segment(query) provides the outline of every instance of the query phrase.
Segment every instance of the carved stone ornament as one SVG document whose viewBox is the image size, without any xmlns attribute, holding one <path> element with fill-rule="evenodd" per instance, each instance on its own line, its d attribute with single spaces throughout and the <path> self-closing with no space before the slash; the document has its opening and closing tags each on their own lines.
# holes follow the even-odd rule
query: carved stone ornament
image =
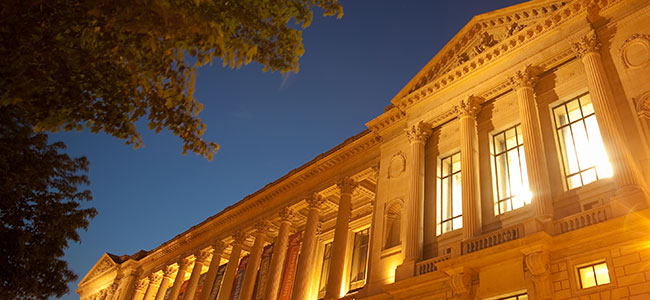
<svg viewBox="0 0 650 300">
<path fill-rule="evenodd" d="M 468 116 L 474 118 L 475 120 L 480 110 L 480 98 L 472 95 L 466 99 L 462 100 L 456 108 L 459 118 Z"/>
<path fill-rule="evenodd" d="M 419 122 L 406 129 L 405 130 L 407 137 L 410 143 L 419 142 L 424 143 L 428 139 L 432 132 L 432 128 L 431 125 L 420 120 Z"/>
<path fill-rule="evenodd" d="M 170 279 L 172 279 L 174 278 L 174 274 L 178 271 L 178 267 L 174 265 L 167 265 L 163 270 L 163 277 Z"/>
<path fill-rule="evenodd" d="M 222 241 L 217 239 L 212 244 L 213 254 L 217 253 L 218 254 L 222 253 L 227 247 L 227 244 Z"/>
<path fill-rule="evenodd" d="M 206 264 L 211 255 L 211 248 L 205 248 L 207 249 L 202 249 L 196 252 L 196 254 L 195 254 L 197 262 L 198 262 L 202 264 Z"/>
<path fill-rule="evenodd" d="M 159 285 L 162 279 L 162 273 L 158 272 L 155 272 L 149 275 L 149 280 L 150 284 L 155 285 Z"/>
<path fill-rule="evenodd" d="M 388 169 L 388 178 L 395 178 L 401 175 L 405 172 L 406 168 L 406 156 L 402 151 L 398 151 L 400 152 L 395 153 L 391 159 Z"/>
<path fill-rule="evenodd" d="M 144 292 L 148 286 L 148 279 L 144 278 L 140 280 L 137 283 L 135 288 L 136 292 L 140 293 L 144 293 Z"/>
<path fill-rule="evenodd" d="M 342 194 L 344 193 L 348 194 L 352 194 L 358 186 L 358 184 L 355 180 L 350 177 L 346 176 L 337 183 L 337 186 Z"/>
<path fill-rule="evenodd" d="M 270 224 L 268 221 L 264 220 L 258 220 L 254 225 L 254 229 L 255 229 L 257 233 L 261 233 L 265 234 L 269 229 L 270 228 Z"/>
<path fill-rule="evenodd" d="M 650 35 L 640 34 L 634 34 L 625 40 L 619 49 L 619 56 L 623 63 L 626 68 L 636 69 L 641 68 L 647 66 L 650 62 Z"/>
<path fill-rule="evenodd" d="M 636 106 L 636 110 L 639 117 L 645 119 L 650 120 L 650 91 L 646 92 L 642 96 L 637 99 L 635 99 Z"/>
<path fill-rule="evenodd" d="M 537 297 L 537 299 L 541 300 L 552 299 L 553 294 L 550 276 L 550 263 L 547 251 L 538 251 L 526 255 L 525 260 L 526 266 L 531 274 L 532 280 L 535 286 Z"/>
<path fill-rule="evenodd" d="M 233 244 L 239 245 L 243 245 L 243 244 L 246 239 L 246 235 L 245 233 L 241 231 L 237 231 L 232 237 L 234 241 L 233 240 Z"/>
<path fill-rule="evenodd" d="M 279 215 L 283 222 L 284 221 L 291 221 L 291 220 L 295 215 L 295 211 L 288 207 L 284 207 L 286 208 L 281 209 L 279 213 Z"/>
<path fill-rule="evenodd" d="M 179 265 L 179 269 L 181 270 L 185 270 L 191 264 L 192 260 L 189 258 L 181 258 L 178 263 Z"/>
<path fill-rule="evenodd" d="M 451 276 L 450 281 L 450 285 L 452 290 L 454 294 L 457 299 L 469 299 L 471 291 L 472 283 L 472 274 L 469 272 L 461 272 L 463 273 L 458 273 Z"/>
<path fill-rule="evenodd" d="M 520 88 L 533 88 L 536 82 L 537 78 L 534 74 L 531 66 L 527 66 L 521 70 L 516 71 L 514 75 L 509 78 L 509 82 L 512 87 L 516 90 Z"/>
<path fill-rule="evenodd" d="M 325 202 L 327 200 L 318 193 L 315 192 L 307 196 L 306 201 L 310 207 L 308 208 L 313 208 L 320 209 Z"/>
<path fill-rule="evenodd" d="M 601 44 L 594 30 L 590 30 L 589 32 L 578 39 L 571 44 L 572 48 L 576 54 L 578 58 L 583 58 L 585 54 L 590 53 L 599 53 L 600 48 Z"/>
</svg>

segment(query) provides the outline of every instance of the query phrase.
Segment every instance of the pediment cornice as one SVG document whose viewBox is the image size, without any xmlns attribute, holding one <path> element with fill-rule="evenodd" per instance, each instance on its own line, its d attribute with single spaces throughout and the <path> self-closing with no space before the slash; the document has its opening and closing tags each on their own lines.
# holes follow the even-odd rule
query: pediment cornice
<svg viewBox="0 0 650 300">
<path fill-rule="evenodd" d="M 81 286 L 90 281 L 102 275 L 112 269 L 119 265 L 105 252 L 98 261 L 81 281 L 78 286 Z"/>
</svg>

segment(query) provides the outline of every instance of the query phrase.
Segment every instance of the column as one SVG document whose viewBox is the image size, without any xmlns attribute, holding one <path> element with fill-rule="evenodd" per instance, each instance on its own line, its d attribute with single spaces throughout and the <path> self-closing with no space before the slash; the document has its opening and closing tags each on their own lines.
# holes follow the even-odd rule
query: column
<svg viewBox="0 0 650 300">
<path fill-rule="evenodd" d="M 463 239 L 468 239 L 479 235 L 481 231 L 480 224 L 480 215 L 478 199 L 478 187 L 477 152 L 477 144 L 476 118 L 480 107 L 479 100 L 476 96 L 471 96 L 467 99 L 463 100 L 457 108 L 460 122 L 461 174 L 462 190 L 461 188 L 462 198 Z"/>
<path fill-rule="evenodd" d="M 290 232 L 291 219 L 294 215 L 294 212 L 289 208 L 285 208 L 280 211 L 279 215 L 281 219 L 280 223 L 279 232 L 274 244 L 274 248 L 271 261 L 267 289 L 264 300 L 277 300 L 280 284 L 282 274 L 288 245 L 288 236 Z"/>
<path fill-rule="evenodd" d="M 198 281 L 203 267 L 207 262 L 208 257 L 209 258 L 210 254 L 209 250 L 202 249 L 198 251 L 194 254 L 195 258 L 194 265 L 182 300 L 190 300 L 194 299 L 195 293 L 198 286 Z"/>
<path fill-rule="evenodd" d="M 350 219 L 351 215 L 352 199 L 353 192 L 357 185 L 356 181 L 348 177 L 344 177 L 337 185 L 340 191 L 339 205 L 338 209 L 332 250 L 332 254 L 330 262 L 330 269 L 327 282 L 325 299 L 339 299 L 343 291 L 343 281 L 345 265 L 345 258 L 346 254 Z"/>
<path fill-rule="evenodd" d="M 604 68 L 599 50 L 601 46 L 595 31 L 592 30 L 572 44 L 573 49 L 584 65 L 588 86 L 594 109 L 605 147 L 613 168 L 615 181 L 618 189 L 617 196 L 632 196 L 640 202 L 644 202 L 647 206 L 648 197 L 644 190 L 645 184 L 631 157 L 630 152 L 625 142 L 625 138 L 622 133 L 614 97 Z M 630 203 L 633 205 L 638 203 Z"/>
<path fill-rule="evenodd" d="M 146 278 L 142 278 L 136 284 L 134 293 L 133 300 L 142 300 L 144 296 L 144 294 L 148 286 L 148 279 Z"/>
<path fill-rule="evenodd" d="M 410 146 L 411 158 L 408 196 L 405 204 L 406 220 L 407 218 L 404 245 L 404 266 L 408 263 L 413 264 L 421 259 L 422 255 L 422 248 L 423 234 L 421 230 L 423 218 L 421 206 L 423 202 L 424 192 L 424 157 L 425 145 L 432 132 L 430 124 L 421 121 L 405 130 Z M 415 275 L 413 274 L 409 271 L 410 276 Z"/>
<path fill-rule="evenodd" d="M 213 286 L 217 273 L 220 264 L 222 253 L 226 246 L 227 245 L 220 240 L 215 240 L 212 245 L 212 258 L 210 263 L 208 272 L 207 272 L 201 293 L 199 300 L 207 300 L 212 290 Z"/>
<path fill-rule="evenodd" d="M 292 299 L 301 300 L 308 299 L 312 276 L 313 264 L 313 257 L 315 254 L 315 250 L 317 243 L 317 230 L 320 220 L 319 221 L 320 209 L 325 200 L 324 198 L 317 193 L 314 193 L 306 199 L 309 205 L 308 212 L 308 216 L 303 235 L 303 238 L 300 255 L 297 267 L 295 280 L 292 293 Z"/>
<path fill-rule="evenodd" d="M 242 246 L 245 240 L 245 234 L 242 232 L 238 232 L 233 235 L 233 241 L 231 254 L 229 258 L 228 264 L 225 271 L 218 297 L 218 300 L 229 300 L 231 295 L 233 284 L 238 266 L 241 252 Z"/>
<path fill-rule="evenodd" d="M 140 270 L 139 268 L 124 266 L 124 269 L 120 268 L 120 271 L 128 270 L 128 275 L 122 279 L 127 281 L 124 284 L 125 288 L 118 294 L 114 296 L 114 300 L 122 300 L 133 299 L 135 286 L 137 281 L 136 281 L 139 274 Z"/>
<path fill-rule="evenodd" d="M 259 266 L 265 241 L 265 237 L 269 227 L 269 223 L 266 221 L 258 221 L 255 225 L 254 242 L 249 259 L 249 262 L 244 275 L 244 280 L 242 286 L 242 291 L 238 300 L 251 300 L 255 284 Z"/>
<path fill-rule="evenodd" d="M 550 181 L 549 179 L 538 114 L 534 93 L 534 86 L 536 78 L 532 73 L 531 67 L 527 67 L 522 70 L 518 71 L 510 78 L 510 82 L 517 94 L 523 139 L 529 186 L 532 198 L 531 202 L 534 208 L 535 216 L 543 221 L 550 221 L 553 215 L 552 208 L 552 200 L 550 192 Z"/>
<path fill-rule="evenodd" d="M 180 290 L 181 286 L 184 281 L 185 276 L 190 263 L 189 259 L 181 257 L 178 262 L 178 270 L 176 274 L 168 300 L 177 300 Z"/>
<path fill-rule="evenodd" d="M 155 300 L 163 300 L 166 291 L 171 284 L 174 278 L 174 276 L 177 271 L 177 266 L 173 265 L 169 265 L 164 268 L 161 284 L 155 297 Z"/>
<path fill-rule="evenodd" d="M 149 284 L 145 294 L 143 300 L 153 300 L 160 285 L 162 279 L 162 275 L 158 272 L 153 272 L 149 277 Z"/>
</svg>

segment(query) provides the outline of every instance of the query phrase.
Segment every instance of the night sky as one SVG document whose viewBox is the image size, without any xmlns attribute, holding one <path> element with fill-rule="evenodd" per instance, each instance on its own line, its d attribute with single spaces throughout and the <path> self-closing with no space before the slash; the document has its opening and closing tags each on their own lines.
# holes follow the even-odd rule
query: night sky
<svg viewBox="0 0 650 300">
<path fill-rule="evenodd" d="M 396 1 L 364 1 L 342 0 L 344 18 L 315 16 L 313 24 L 302 33 L 305 53 L 300 60 L 300 72 L 296 74 L 264 73 L 261 67 L 253 63 L 238 70 L 222 68 L 220 64 L 199 69 L 195 95 L 205 106 L 199 117 L 209 126 L 204 138 L 217 142 L 222 147 L 211 162 L 194 154 L 181 155 L 181 139 L 166 132 L 158 134 L 148 131 L 144 121 L 138 123 L 146 147 L 137 150 L 108 135 L 73 132 L 52 135 L 51 140 L 63 140 L 68 146 L 68 153 L 74 156 L 85 155 L 91 162 L 89 174 L 94 200 L 87 204 L 98 209 L 98 216 L 91 220 L 88 231 L 81 231 L 81 244 L 72 243 L 66 252 L 65 259 L 80 281 L 105 251 L 117 255 L 134 253 L 141 249 L 150 250 L 225 208 L 365 129 L 365 123 L 381 114 L 390 101 L 403 87 L 473 16 L 522 2 L 514 0 Z M 70 284 L 70 293 L 61 299 L 77 299 L 77 282 Z"/>
</svg>

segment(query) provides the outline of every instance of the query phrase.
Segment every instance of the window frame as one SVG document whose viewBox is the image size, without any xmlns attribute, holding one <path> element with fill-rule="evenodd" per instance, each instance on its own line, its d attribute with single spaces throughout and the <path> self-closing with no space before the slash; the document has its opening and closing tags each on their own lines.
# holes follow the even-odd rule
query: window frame
<svg viewBox="0 0 650 300">
<path fill-rule="evenodd" d="M 492 177 L 493 182 L 492 186 L 493 190 L 493 201 L 494 215 L 497 216 L 503 215 L 509 212 L 524 208 L 531 203 L 531 199 L 523 199 L 523 205 L 517 208 L 513 208 L 513 199 L 518 196 L 525 197 L 525 195 L 515 195 L 512 191 L 512 179 L 510 165 L 507 158 L 509 152 L 516 151 L 518 156 L 517 162 L 520 170 L 519 179 L 524 189 L 530 189 L 528 177 L 527 165 L 525 154 L 522 127 L 521 122 L 496 132 L 490 133 L 490 157 Z M 505 155 L 506 172 L 507 188 L 510 195 L 500 200 L 500 192 L 498 165 L 498 158 Z M 506 140 L 508 131 L 514 130 L 515 146 L 508 148 Z M 501 134 L 505 143 L 503 151 L 497 153 L 497 144 L 496 139 Z M 501 211 L 501 203 L 508 202 L 510 204 L 506 206 L 511 208 Z M 521 134 L 521 142 L 519 139 Z M 522 160 L 524 163 L 522 167 Z"/>
<path fill-rule="evenodd" d="M 550 110 L 550 116 L 552 124 L 557 141 L 558 157 L 560 161 L 560 167 L 563 177 L 563 185 L 566 191 L 574 190 L 611 177 L 601 177 L 598 173 L 597 164 L 584 169 L 580 166 L 580 162 L 577 158 L 579 155 L 576 145 L 576 141 L 573 131 L 572 125 L 581 122 L 585 129 L 585 134 L 588 140 L 590 140 L 585 120 L 590 117 L 595 117 L 595 110 L 585 116 L 581 99 L 588 95 L 593 107 L 590 93 L 587 91 L 571 97 L 567 100 L 555 102 L 549 106 Z M 578 100 L 578 108 L 580 112 L 580 119 L 571 121 L 567 120 L 567 123 L 558 127 L 558 120 L 555 112 L 558 107 L 563 107 L 567 117 L 570 114 L 566 105 L 575 100 Z M 571 142 L 579 171 L 568 174 L 569 167 L 567 166 L 568 158 L 568 150 L 561 139 L 561 130 L 568 127 L 571 137 Z M 584 184 L 583 174 L 592 170 L 595 175 L 595 180 L 589 182 Z M 570 178 L 577 175 L 581 181 L 579 186 L 571 187 Z M 596 123 L 598 127 L 599 137 L 602 141 L 602 134 L 597 119 Z M 609 155 L 605 148 L 604 150 L 606 155 Z"/>
<path fill-rule="evenodd" d="M 605 259 L 581 265 L 575 267 L 576 277 L 579 290 L 587 290 L 595 288 L 600 288 L 608 285 L 613 282 L 612 277 L 610 273 L 610 269 Z M 580 270 L 590 268 L 594 276 L 595 286 L 585 287 L 583 286 L 583 282 Z M 599 284 L 596 274 L 595 266 L 601 265 L 605 265 L 607 271 L 608 277 L 609 282 L 605 283 Z"/>
<path fill-rule="evenodd" d="M 458 174 L 460 176 L 462 171 L 462 167 L 455 172 L 453 170 L 453 158 L 457 155 L 460 162 L 460 151 L 455 151 L 448 155 L 439 157 L 436 178 L 436 188 L 437 192 L 436 199 L 436 236 L 441 236 L 457 230 L 462 229 L 462 219 L 463 215 L 462 211 L 462 178 L 459 185 L 461 189 L 460 195 L 461 199 L 457 202 L 461 205 L 460 209 L 461 213 L 457 216 L 453 216 L 454 206 L 454 197 L 453 199 L 454 192 L 452 188 L 453 186 L 453 177 Z M 452 216 L 449 218 L 443 219 L 443 189 L 442 187 L 445 179 L 449 179 L 449 191 L 450 199 L 444 199 L 444 201 L 448 201 L 447 205 L 449 206 Z M 449 173 L 443 176 L 444 172 L 443 163 L 447 159 L 451 160 L 451 169 Z M 458 228 L 454 227 L 454 219 L 460 219 L 460 225 Z M 443 229 L 446 223 L 451 223 L 451 229 L 446 231 Z"/>
<path fill-rule="evenodd" d="M 368 277 L 368 268 L 370 256 L 370 233 L 371 235 L 370 227 L 366 227 L 352 233 L 352 245 L 348 275 L 349 280 L 348 287 L 348 293 L 353 292 L 362 288 L 366 284 Z M 364 270 L 364 279 L 352 281 L 354 277 L 352 273 L 353 271 L 354 259 L 356 252 L 356 242 L 357 236 L 365 231 L 367 235 L 367 242 L 365 246 L 366 248 L 365 250 L 366 254 Z"/>
</svg>

